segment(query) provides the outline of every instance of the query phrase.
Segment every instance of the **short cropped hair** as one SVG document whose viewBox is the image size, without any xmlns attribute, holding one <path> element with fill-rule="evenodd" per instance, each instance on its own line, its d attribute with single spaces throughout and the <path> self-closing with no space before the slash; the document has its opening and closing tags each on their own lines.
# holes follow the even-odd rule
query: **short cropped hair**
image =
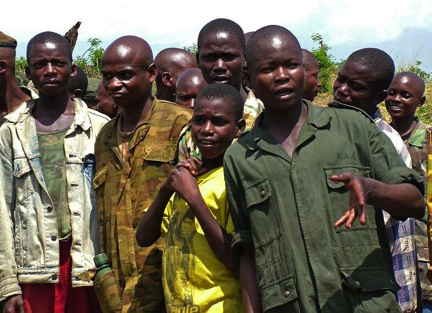
<svg viewBox="0 0 432 313">
<path fill-rule="evenodd" d="M 88 79 L 86 74 L 80 67 L 76 66 L 76 68 L 77 72 L 75 77 L 73 77 L 69 80 L 68 89 L 69 93 L 74 93 L 75 90 L 80 89 L 82 90 L 83 94 L 82 99 L 86 94 L 88 86 Z"/>
<path fill-rule="evenodd" d="M 72 62 L 72 50 L 69 42 L 66 38 L 61 35 L 54 32 L 48 31 L 37 34 L 28 43 L 26 53 L 27 61 L 29 61 L 29 54 L 32 46 L 37 43 L 43 44 L 48 43 L 53 43 L 55 44 L 60 43 L 64 44 L 68 52 L 69 57 L 71 62 Z"/>
<path fill-rule="evenodd" d="M 197 48 L 199 54 L 199 51 L 205 36 L 215 33 L 220 32 L 226 32 L 235 36 L 238 40 L 242 48 L 243 53 L 245 53 L 245 39 L 243 30 L 238 24 L 231 20 L 223 18 L 220 18 L 213 20 L 206 24 L 200 31 L 198 37 Z"/>
<path fill-rule="evenodd" d="M 375 48 L 366 48 L 355 51 L 347 58 L 351 61 L 366 67 L 372 69 L 377 77 L 377 86 L 381 90 L 387 89 L 390 85 L 394 76 L 395 66 L 392 58 L 385 52 L 379 49 Z"/>
<path fill-rule="evenodd" d="M 219 100 L 223 101 L 227 105 L 229 105 L 233 108 L 236 121 L 238 121 L 242 118 L 243 114 L 244 106 L 244 101 L 240 94 L 238 90 L 231 86 L 226 84 L 210 84 L 203 89 L 197 96 L 194 103 L 195 107 L 199 105 L 201 99 L 214 100 Z"/>
</svg>

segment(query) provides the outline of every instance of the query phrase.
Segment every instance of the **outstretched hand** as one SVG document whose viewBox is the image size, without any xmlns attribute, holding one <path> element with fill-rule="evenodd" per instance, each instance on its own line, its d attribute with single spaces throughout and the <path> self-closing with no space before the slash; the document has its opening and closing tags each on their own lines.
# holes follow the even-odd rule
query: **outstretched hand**
<svg viewBox="0 0 432 313">
<path fill-rule="evenodd" d="M 351 228 L 352 224 L 358 216 L 360 224 L 365 225 L 366 223 L 366 213 L 367 183 L 363 177 L 355 174 L 349 173 L 340 173 L 342 174 L 332 175 L 330 178 L 334 181 L 343 182 L 346 188 L 350 190 L 349 208 L 344 215 L 340 218 L 334 223 L 334 227 L 337 228 L 344 224 L 347 229 Z"/>
</svg>

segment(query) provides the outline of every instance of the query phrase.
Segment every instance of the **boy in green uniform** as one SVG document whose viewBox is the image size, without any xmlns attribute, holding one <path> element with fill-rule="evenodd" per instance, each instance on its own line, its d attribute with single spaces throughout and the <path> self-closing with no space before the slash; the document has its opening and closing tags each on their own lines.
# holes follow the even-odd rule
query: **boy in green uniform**
<svg viewBox="0 0 432 313">
<path fill-rule="evenodd" d="M 224 164 L 228 198 L 236 233 L 232 245 L 232 250 L 240 255 L 240 277 L 243 289 L 243 299 L 246 307 L 267 312 L 382 312 L 400 312 L 395 293 L 398 287 L 395 283 L 381 209 L 401 218 L 423 216 L 424 210 L 421 179 L 404 165 L 389 141 L 370 120 L 354 109 L 341 110 L 314 106 L 302 99 L 304 84 L 304 73 L 301 50 L 297 39 L 285 28 L 278 26 L 268 26 L 254 32 L 247 45 L 248 74 L 251 87 L 265 105 L 265 110 L 258 118 L 253 129 L 231 146 L 225 154 Z"/>
<path fill-rule="evenodd" d="M 426 177 L 427 166 L 428 162 L 428 149 L 430 138 L 431 129 L 415 116 L 416 110 L 424 104 L 426 99 L 424 95 L 425 87 L 424 81 L 416 74 L 409 72 L 403 72 L 396 75 L 387 91 L 387 96 L 385 100 L 387 110 L 392 118 L 391 126 L 398 131 L 405 143 L 411 156 L 413 169 L 417 171 L 421 176 Z M 421 297 L 423 304 L 423 309 L 432 309 L 432 287 L 431 283 L 426 277 L 426 273 L 429 266 L 429 257 L 427 227 L 427 216 L 423 220 L 415 220 L 415 239 L 417 251 L 417 260 L 421 290 Z"/>
<path fill-rule="evenodd" d="M 245 102 L 243 117 L 246 122 L 246 129 L 250 129 L 253 125 L 256 117 L 262 112 L 263 108 L 261 101 L 255 97 L 252 91 L 247 92 L 242 83 L 244 62 L 245 60 L 245 38 L 242 28 L 236 23 L 227 19 L 220 18 L 209 22 L 202 28 L 198 36 L 198 48 L 197 57 L 198 65 L 201 70 L 204 77 L 208 84 L 217 83 L 222 83 L 230 85 L 237 89 Z M 200 157 L 199 151 L 193 141 L 189 127 L 183 131 L 179 141 L 179 159 L 180 161 L 193 157 Z"/>
<path fill-rule="evenodd" d="M 104 127 L 97 139 L 95 148 L 96 156 L 96 176 L 94 182 L 94 187 L 97 193 L 100 229 L 100 237 L 101 251 L 107 254 L 115 275 L 123 301 L 123 312 L 164 312 L 163 292 L 160 275 L 163 240 L 159 240 L 152 247 L 142 248 L 137 245 L 135 238 L 135 231 L 144 209 L 148 208 L 172 168 L 176 150 L 177 139 L 181 130 L 188 122 L 192 115 L 192 111 L 170 102 L 158 100 L 151 95 L 151 86 L 158 74 L 154 63 L 151 48 L 145 40 L 134 36 L 125 36 L 116 40 L 106 49 L 102 59 L 102 68 L 103 82 L 105 89 L 116 105 L 121 108 L 121 113 Z"/>
<path fill-rule="evenodd" d="M 229 251 L 234 230 L 228 208 L 223 170 L 223 157 L 226 150 L 235 138 L 240 135 L 245 124 L 242 118 L 243 108 L 243 100 L 237 90 L 230 86 L 222 84 L 213 84 L 208 86 L 198 95 L 192 121 L 192 132 L 203 159 L 202 163 L 194 158 L 179 163 L 170 175 L 141 221 L 137 234 L 137 239 L 140 245 L 151 245 L 161 234 L 162 223 L 162 234 L 165 238 L 163 277 L 166 302 L 168 312 L 242 312 L 241 292 L 237 274 L 238 264 Z"/>
</svg>

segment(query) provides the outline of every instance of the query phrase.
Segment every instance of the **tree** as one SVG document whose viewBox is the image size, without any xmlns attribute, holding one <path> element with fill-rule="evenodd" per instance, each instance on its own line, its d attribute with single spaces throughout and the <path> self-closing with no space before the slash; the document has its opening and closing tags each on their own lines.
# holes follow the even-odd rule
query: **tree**
<svg viewBox="0 0 432 313">
<path fill-rule="evenodd" d="M 333 87 L 333 83 L 332 78 L 334 74 L 338 67 L 336 63 L 333 59 L 333 56 L 329 52 L 331 48 L 326 44 L 324 43 L 322 35 L 318 33 L 314 33 L 311 37 L 314 42 L 319 44 L 317 48 L 313 48 L 311 52 L 314 54 L 318 61 L 320 69 L 319 78 L 322 82 L 322 86 L 319 93 L 326 93 L 331 91 Z"/>
</svg>

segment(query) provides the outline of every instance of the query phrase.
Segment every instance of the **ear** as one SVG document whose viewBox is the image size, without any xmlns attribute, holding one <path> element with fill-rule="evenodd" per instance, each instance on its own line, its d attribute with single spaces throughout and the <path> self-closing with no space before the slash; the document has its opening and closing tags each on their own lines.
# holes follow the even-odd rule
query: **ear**
<svg viewBox="0 0 432 313">
<path fill-rule="evenodd" d="M 171 85 L 173 85 L 171 81 L 172 80 L 172 76 L 171 73 L 167 72 L 163 72 L 161 78 L 162 76 L 162 80 L 163 84 L 169 87 L 174 87 Z"/>
<path fill-rule="evenodd" d="M 148 66 L 147 70 L 149 78 L 150 83 L 153 83 L 157 77 L 158 71 L 155 64 L 153 63 L 152 63 Z"/>
<path fill-rule="evenodd" d="M 419 107 L 423 106 L 423 104 L 424 104 L 426 100 L 426 96 L 422 96 L 420 99 L 418 106 Z"/>
<path fill-rule="evenodd" d="M 246 127 L 246 123 L 244 119 L 243 118 L 241 119 L 237 122 L 237 125 L 238 129 L 235 135 L 236 138 L 239 138 L 240 136 L 244 131 Z"/>
<path fill-rule="evenodd" d="M 77 69 L 75 64 L 72 64 L 71 67 L 71 72 L 70 77 L 75 77 L 77 74 Z"/>
<path fill-rule="evenodd" d="M 77 98 L 82 99 L 84 95 L 83 91 L 81 90 L 83 89 L 76 89 L 74 92 L 74 96 Z"/>
<path fill-rule="evenodd" d="M 6 72 L 8 65 L 6 61 L 2 60 L 0 60 L 0 74 L 2 74 Z"/>
<path fill-rule="evenodd" d="M 30 69 L 27 65 L 25 68 L 25 72 L 27 79 L 31 80 L 30 71 Z"/>
</svg>

